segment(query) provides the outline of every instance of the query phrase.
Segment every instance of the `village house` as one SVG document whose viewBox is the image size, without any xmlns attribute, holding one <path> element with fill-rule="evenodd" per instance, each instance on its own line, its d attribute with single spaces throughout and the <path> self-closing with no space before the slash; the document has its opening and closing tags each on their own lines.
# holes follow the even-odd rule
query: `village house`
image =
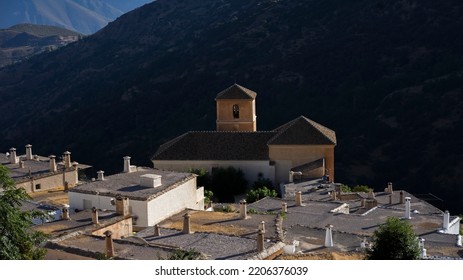
<svg viewBox="0 0 463 280">
<path fill-rule="evenodd" d="M 51 155 L 47 157 L 32 154 L 32 145 L 29 144 L 25 146 L 26 151 L 25 155 L 18 156 L 15 148 L 11 148 L 9 152 L 4 154 L 0 152 L 0 164 L 4 166 L 10 170 L 10 176 L 15 182 L 17 187 L 25 189 L 27 193 L 31 193 L 61 188 L 68 189 L 76 186 L 79 182 L 79 171 L 91 167 L 71 161 L 71 152 L 67 151 L 63 153 L 62 160 L 58 162 L 55 155 Z"/>
<path fill-rule="evenodd" d="M 204 210 L 204 192 L 203 188 L 197 188 L 196 179 L 196 174 L 160 170 L 130 165 L 130 156 L 124 157 L 124 172 L 109 176 L 104 176 L 104 171 L 98 171 L 98 177 L 95 181 L 80 185 L 70 190 L 68 194 L 70 207 L 79 210 L 95 208 L 100 209 L 115 210 L 116 207 L 114 202 L 119 198 L 128 200 L 129 212 L 133 215 L 135 220 L 134 224 L 137 228 L 151 226 L 168 217 L 185 209 L 189 209 Z"/>
<path fill-rule="evenodd" d="M 334 131 L 303 116 L 297 118 L 270 131 L 256 131 L 256 93 L 239 85 L 235 84 L 221 92 L 216 96 L 217 116 L 217 131 L 191 131 L 179 136 L 160 146 L 152 158 L 154 168 L 184 172 L 191 169 L 203 168 L 213 173 L 214 168 L 231 166 L 241 169 L 250 183 L 261 177 L 268 178 L 276 185 L 291 181 L 295 174 L 299 179 L 320 178 L 326 175 L 330 180 L 334 180 L 334 148 L 336 144 L 336 136 Z"/>
</svg>

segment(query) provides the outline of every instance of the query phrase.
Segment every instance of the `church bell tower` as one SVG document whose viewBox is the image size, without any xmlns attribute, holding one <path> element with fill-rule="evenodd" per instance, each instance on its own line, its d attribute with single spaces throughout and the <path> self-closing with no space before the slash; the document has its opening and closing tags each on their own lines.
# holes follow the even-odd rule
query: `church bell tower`
<svg viewBox="0 0 463 280">
<path fill-rule="evenodd" d="M 217 95 L 215 99 L 216 100 L 217 118 L 216 124 L 217 126 L 217 131 L 256 131 L 256 114 L 255 103 L 256 93 L 235 83 L 235 84 L 224 90 Z"/>
</svg>

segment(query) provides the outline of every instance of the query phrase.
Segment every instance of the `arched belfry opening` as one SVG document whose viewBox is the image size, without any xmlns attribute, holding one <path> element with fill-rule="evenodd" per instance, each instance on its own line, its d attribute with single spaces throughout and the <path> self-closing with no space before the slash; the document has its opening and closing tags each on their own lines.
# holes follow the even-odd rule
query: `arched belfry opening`
<svg viewBox="0 0 463 280">
<path fill-rule="evenodd" d="M 234 104 L 232 109 L 233 113 L 233 118 L 235 119 L 239 119 L 239 105 L 235 104 Z"/>
<path fill-rule="evenodd" d="M 253 91 L 236 84 L 235 84 L 222 91 L 216 96 L 217 116 L 217 131 L 256 131 L 256 118 L 255 99 L 257 94 Z"/>
</svg>

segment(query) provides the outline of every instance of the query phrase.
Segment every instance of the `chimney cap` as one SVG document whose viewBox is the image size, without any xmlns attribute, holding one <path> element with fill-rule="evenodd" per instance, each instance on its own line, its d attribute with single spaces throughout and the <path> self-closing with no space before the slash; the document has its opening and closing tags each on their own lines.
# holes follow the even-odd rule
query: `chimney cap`
<svg viewBox="0 0 463 280">
<path fill-rule="evenodd" d="M 55 159 L 57 157 L 54 155 L 49 155 L 50 160 L 51 159 Z"/>
<path fill-rule="evenodd" d="M 113 234 L 112 231 L 108 230 L 104 232 L 104 235 L 107 237 L 109 237 Z"/>
<path fill-rule="evenodd" d="M 129 156 L 125 156 L 124 155 L 123 159 L 127 160 L 132 158 Z"/>
<path fill-rule="evenodd" d="M 25 145 L 26 148 L 31 148 L 33 146 L 30 144 Z"/>
<path fill-rule="evenodd" d="M 333 228 L 333 225 L 332 224 L 328 224 L 324 227 L 327 228 Z"/>
<path fill-rule="evenodd" d="M 16 148 L 12 147 L 11 149 L 10 147 L 10 151 L 16 151 Z"/>
<path fill-rule="evenodd" d="M 70 155 L 72 153 L 68 151 L 66 151 L 62 154 L 66 155 Z"/>
</svg>

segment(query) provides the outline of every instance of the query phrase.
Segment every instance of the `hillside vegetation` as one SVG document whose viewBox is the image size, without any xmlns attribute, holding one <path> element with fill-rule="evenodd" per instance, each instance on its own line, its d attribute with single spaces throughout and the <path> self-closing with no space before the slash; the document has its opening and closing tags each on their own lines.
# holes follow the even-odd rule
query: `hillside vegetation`
<svg viewBox="0 0 463 280">
<path fill-rule="evenodd" d="M 432 0 L 358 0 L 354 1 L 332 0 L 293 1 L 259 0 L 160 0 L 124 15 L 99 32 L 52 53 L 43 54 L 18 65 L 0 70 L 1 150 L 15 146 L 19 149 L 28 143 L 33 144 L 35 153 L 58 154 L 70 149 L 78 162 L 90 164 L 109 173 L 122 170 L 122 156 L 131 155 L 135 164 L 150 165 L 149 159 L 161 143 L 190 130 L 215 130 L 215 94 L 236 82 L 257 92 L 258 130 L 272 129 L 300 115 L 304 115 L 336 131 L 338 142 L 335 152 L 336 180 L 350 185 L 363 184 L 381 190 L 392 180 L 395 189 L 406 189 L 414 193 L 432 193 L 444 199 L 446 208 L 463 213 L 463 189 L 459 186 L 463 180 L 463 149 L 459 135 L 463 128 L 462 96 L 463 72 L 463 2 L 455 0 L 437 2 Z"/>
</svg>

